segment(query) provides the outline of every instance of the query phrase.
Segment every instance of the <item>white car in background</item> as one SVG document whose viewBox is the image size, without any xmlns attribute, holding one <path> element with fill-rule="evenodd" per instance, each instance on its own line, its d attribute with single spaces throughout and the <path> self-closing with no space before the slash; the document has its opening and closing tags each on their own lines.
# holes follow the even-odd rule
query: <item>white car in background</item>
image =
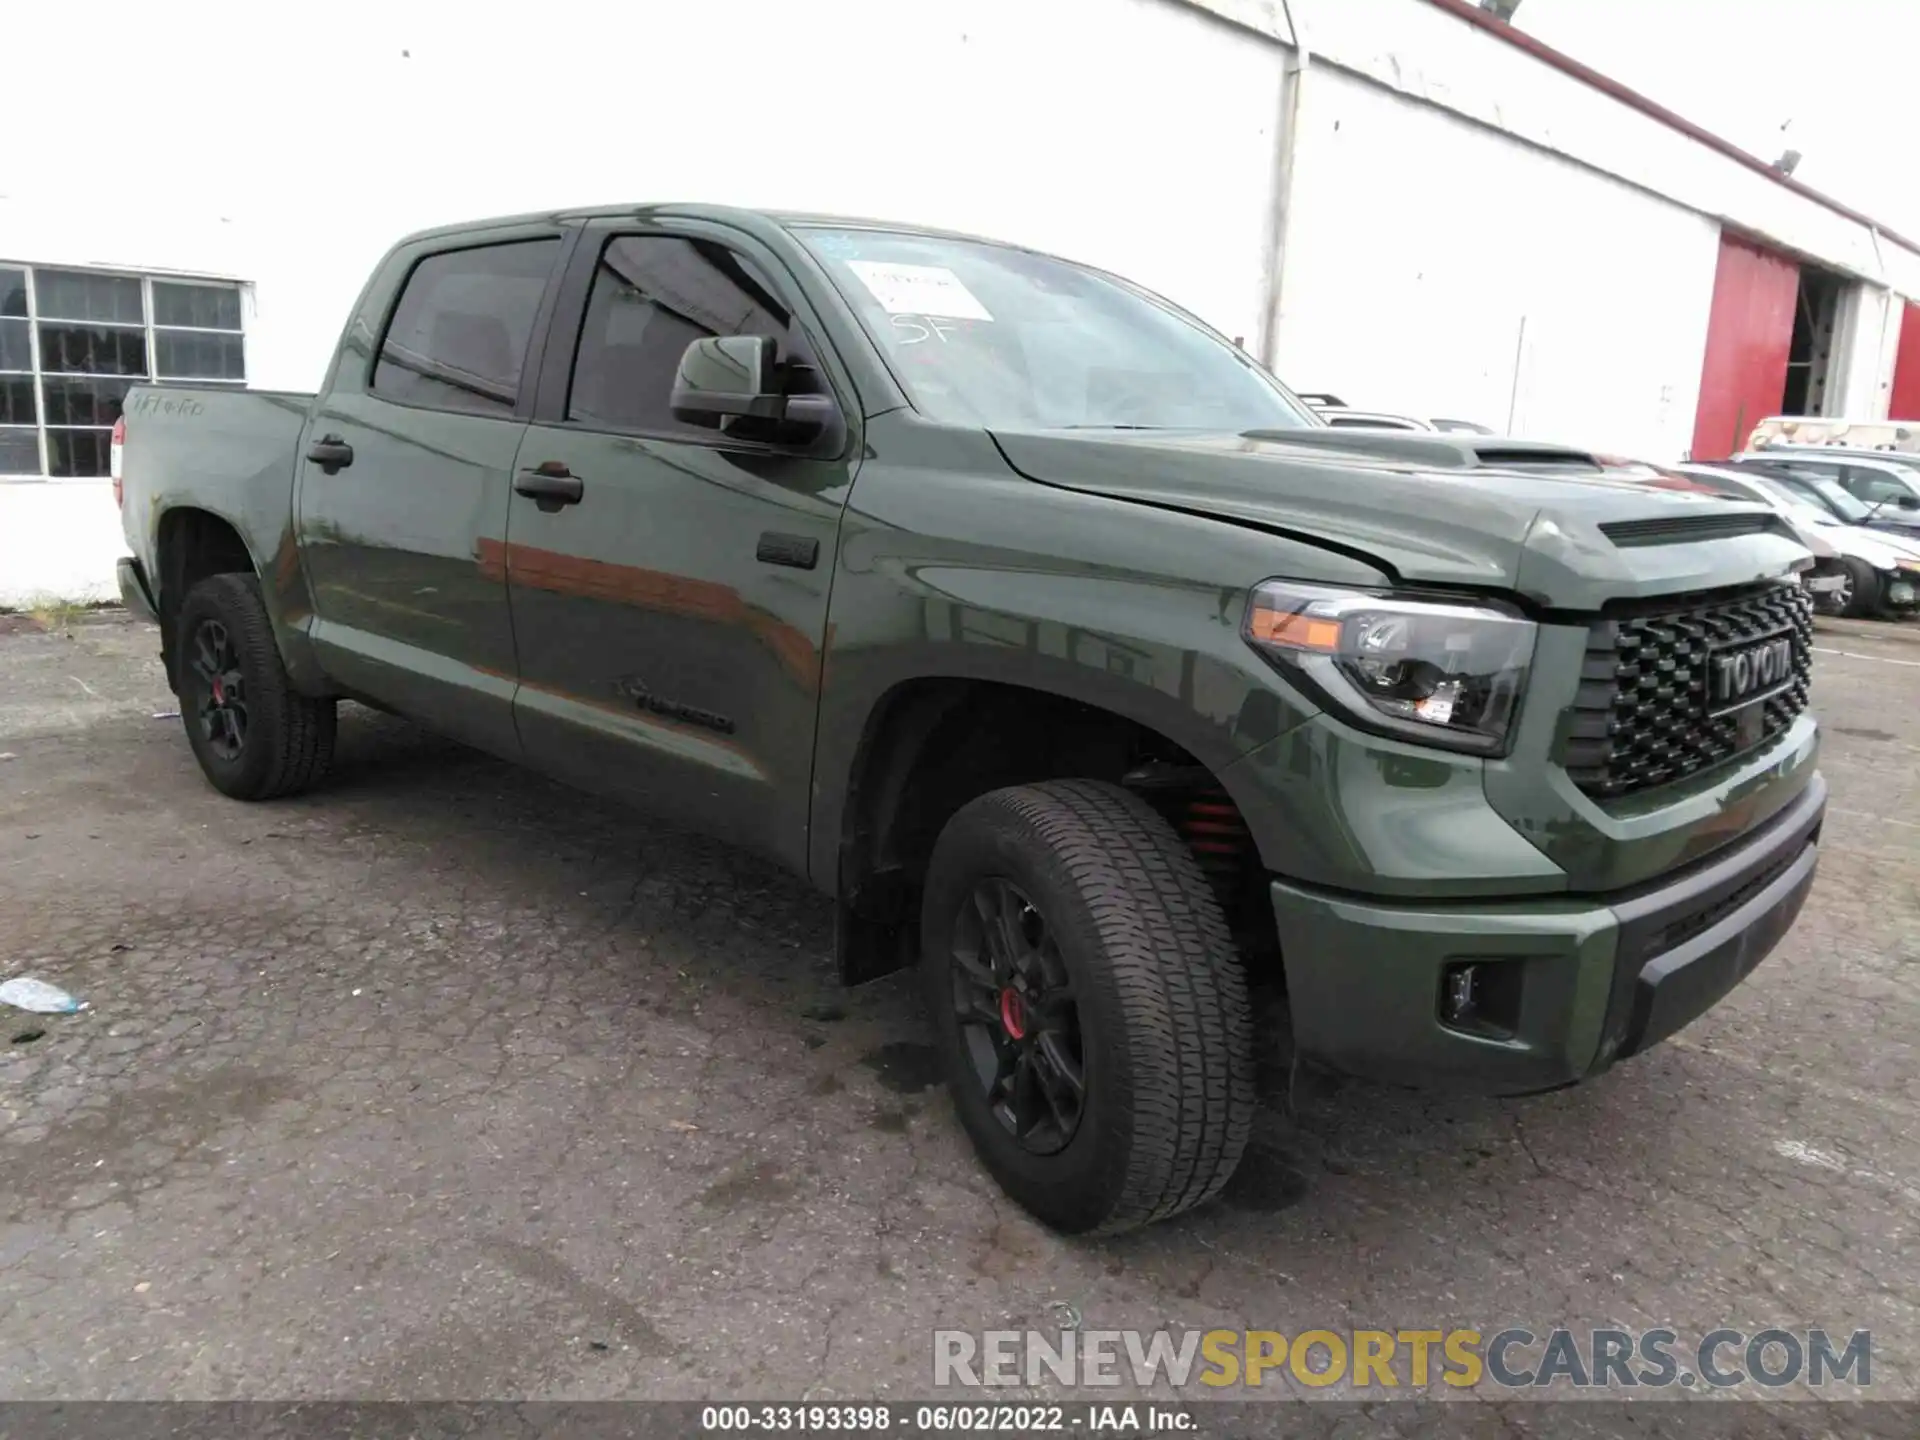
<svg viewBox="0 0 1920 1440">
<path fill-rule="evenodd" d="M 1495 434 L 1492 429 L 1476 422 L 1444 418 L 1425 419 L 1391 413 L 1360 410 L 1349 406 L 1338 396 L 1321 392 L 1298 395 L 1331 427 L 1440 433 Z"/>
<path fill-rule="evenodd" d="M 1670 472 L 1731 497 L 1764 503 L 1784 517 L 1806 541 L 1817 540 L 1834 554 L 1831 560 L 1816 555 L 1815 581 L 1830 581 L 1828 585 L 1809 584 L 1819 609 L 1831 614 L 1865 616 L 1887 613 L 1904 616 L 1920 608 L 1920 541 L 1861 523 L 1850 523 L 1811 499 L 1793 484 L 1750 467 L 1737 468 L 1688 463 L 1672 467 Z"/>
</svg>

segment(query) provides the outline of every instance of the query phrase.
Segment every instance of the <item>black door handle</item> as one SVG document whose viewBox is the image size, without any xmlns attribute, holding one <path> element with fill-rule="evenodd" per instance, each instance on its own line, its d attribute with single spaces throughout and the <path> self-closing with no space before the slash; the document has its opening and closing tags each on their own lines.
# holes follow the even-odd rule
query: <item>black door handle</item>
<svg viewBox="0 0 1920 1440">
<path fill-rule="evenodd" d="M 354 449 L 338 435 L 325 435 L 310 445 L 306 457 L 311 462 L 318 464 L 326 475 L 332 475 L 353 463 Z"/>
<path fill-rule="evenodd" d="M 566 505 L 578 503 L 582 499 L 584 487 L 581 478 L 574 475 L 563 462 L 549 461 L 530 468 L 522 468 L 513 488 L 518 495 L 534 499 L 542 512 L 554 513 Z"/>
</svg>

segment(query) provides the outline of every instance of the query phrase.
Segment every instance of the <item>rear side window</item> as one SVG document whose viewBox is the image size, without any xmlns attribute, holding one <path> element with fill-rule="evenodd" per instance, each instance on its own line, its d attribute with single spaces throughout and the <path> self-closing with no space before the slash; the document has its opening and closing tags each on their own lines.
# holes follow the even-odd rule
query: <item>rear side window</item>
<svg viewBox="0 0 1920 1440">
<path fill-rule="evenodd" d="M 579 340 L 567 410 L 568 421 L 686 437 L 713 444 L 716 432 L 675 419 L 670 408 L 672 387 L 682 356 L 691 342 L 709 336 L 759 335 L 775 339 L 785 394 L 825 393 L 821 378 L 793 328 L 791 311 L 744 258 L 725 247 L 708 242 L 661 236 L 629 236 L 610 239 L 596 267 Z"/>
<path fill-rule="evenodd" d="M 408 405 L 502 416 L 513 413 L 532 328 L 560 243 L 556 237 L 456 250 L 428 256 L 415 265 L 402 290 L 375 365 L 372 388 L 374 394 Z"/>
</svg>

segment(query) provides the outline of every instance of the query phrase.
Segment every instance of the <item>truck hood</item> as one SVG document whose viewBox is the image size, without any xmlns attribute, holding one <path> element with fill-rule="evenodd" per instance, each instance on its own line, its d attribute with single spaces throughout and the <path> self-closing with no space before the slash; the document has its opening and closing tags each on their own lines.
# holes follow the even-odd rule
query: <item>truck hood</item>
<svg viewBox="0 0 1920 1440">
<path fill-rule="evenodd" d="M 1366 559 L 1402 583 L 1508 591 L 1553 608 L 1594 611 L 1607 601 L 1737 585 L 1780 575 L 1808 558 L 1784 521 L 1766 507 L 1610 478 L 1602 463 L 1585 452 L 1489 436 L 1315 429 L 1218 434 L 1183 431 L 993 431 L 994 439 L 1014 471 L 1041 483 L 1266 529 Z"/>
</svg>

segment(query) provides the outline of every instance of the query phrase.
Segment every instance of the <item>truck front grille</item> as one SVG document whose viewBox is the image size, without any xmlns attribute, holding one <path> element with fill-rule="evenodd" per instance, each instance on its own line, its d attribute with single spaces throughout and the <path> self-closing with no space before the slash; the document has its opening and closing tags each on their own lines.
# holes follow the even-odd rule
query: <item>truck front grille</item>
<svg viewBox="0 0 1920 1440">
<path fill-rule="evenodd" d="M 1617 798 L 1688 777 L 1760 746 L 1789 726 L 1808 704 L 1812 661 L 1812 604 L 1797 586 L 1771 585 L 1759 590 L 1703 598 L 1686 605 L 1639 606 L 1604 616 L 1591 627 L 1579 691 L 1568 718 L 1562 755 L 1566 770 L 1583 792 L 1597 798 Z M 1783 632 L 1791 639 L 1791 675 L 1784 687 L 1759 702 L 1716 714 L 1709 681 L 1716 657 Z"/>
</svg>

